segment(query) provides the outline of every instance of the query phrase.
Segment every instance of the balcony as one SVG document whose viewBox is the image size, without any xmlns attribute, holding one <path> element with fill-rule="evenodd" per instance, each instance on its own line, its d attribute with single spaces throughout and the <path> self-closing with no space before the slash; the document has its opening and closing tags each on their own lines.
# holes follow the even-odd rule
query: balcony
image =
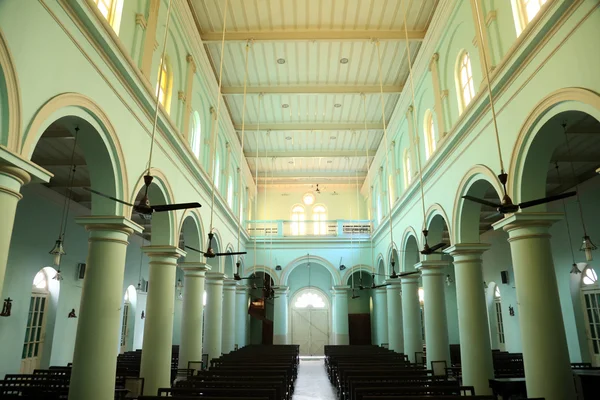
<svg viewBox="0 0 600 400">
<path fill-rule="evenodd" d="M 372 225 L 370 220 L 333 220 L 315 221 L 309 220 L 300 222 L 289 220 L 252 220 L 246 222 L 246 228 L 250 237 L 258 238 L 283 237 L 328 237 L 357 238 L 368 238 L 372 231 Z"/>
</svg>

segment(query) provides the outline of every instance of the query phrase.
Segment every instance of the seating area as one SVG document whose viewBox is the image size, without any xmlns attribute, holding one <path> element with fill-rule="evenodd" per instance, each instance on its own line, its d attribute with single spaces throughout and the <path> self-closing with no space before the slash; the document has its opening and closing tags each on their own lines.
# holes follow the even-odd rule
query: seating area
<svg viewBox="0 0 600 400">
<path fill-rule="evenodd" d="M 139 400 L 152 400 L 165 397 L 176 397 L 183 400 L 188 399 L 206 399 L 219 398 L 253 400 L 290 400 L 298 373 L 299 353 L 299 345 L 250 345 L 212 360 L 207 370 L 197 371 L 183 379 L 178 379 L 171 388 L 160 388 L 156 396 L 141 396 Z"/>
</svg>

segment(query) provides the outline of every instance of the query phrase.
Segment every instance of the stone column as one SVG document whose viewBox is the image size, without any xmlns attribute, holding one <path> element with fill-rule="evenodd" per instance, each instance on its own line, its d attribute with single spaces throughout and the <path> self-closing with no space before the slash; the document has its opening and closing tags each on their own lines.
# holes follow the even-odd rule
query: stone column
<svg viewBox="0 0 600 400">
<path fill-rule="evenodd" d="M 402 308 L 401 285 L 401 281 L 398 279 L 393 279 L 386 282 L 390 284 L 387 288 L 387 303 L 388 331 L 389 349 L 398 353 L 404 353 L 404 338 L 403 331 Z"/>
<path fill-rule="evenodd" d="M 236 337 L 235 341 L 239 348 L 241 348 L 247 345 L 247 321 L 249 305 L 248 302 L 249 289 L 248 286 L 242 285 L 238 285 L 236 288 L 236 318 L 235 316 Z"/>
<path fill-rule="evenodd" d="M 235 340 L 235 303 L 236 281 L 232 279 L 228 279 L 223 281 L 223 294 L 222 317 L 222 340 L 221 353 L 226 354 L 234 350 Z"/>
<path fill-rule="evenodd" d="M 203 305 L 203 298 L 205 283 L 205 273 L 210 270 L 209 266 L 202 262 L 185 262 L 180 264 L 180 266 L 184 272 L 183 312 L 181 332 L 181 342 L 179 354 L 179 368 L 183 369 L 188 368 L 188 361 L 194 362 L 202 360 L 202 345 Z"/>
<path fill-rule="evenodd" d="M 87 264 L 80 306 L 73 358 L 73 365 L 69 390 L 69 399 L 112 400 L 114 395 L 116 373 L 117 349 L 119 345 L 119 329 L 121 322 L 121 306 L 123 299 L 123 287 L 126 253 L 128 238 L 134 231 L 141 232 L 143 228 L 124 217 L 117 216 L 76 218 L 77 223 L 84 225 L 89 234 Z"/>
<path fill-rule="evenodd" d="M 348 292 L 351 286 L 345 285 L 339 285 L 332 288 L 333 300 L 333 322 L 334 344 L 337 345 L 348 345 L 349 343 L 348 310 Z"/>
<path fill-rule="evenodd" d="M 404 352 L 412 363 L 416 363 L 415 353 L 423 351 L 420 310 L 420 306 L 418 294 L 418 276 L 411 275 L 400 278 L 402 291 L 402 316 L 404 339 Z"/>
<path fill-rule="evenodd" d="M 280 286 L 275 290 L 274 309 L 273 340 L 273 344 L 287 344 L 289 340 L 288 337 L 289 332 L 288 325 L 288 300 L 289 286 Z"/>
<path fill-rule="evenodd" d="M 387 310 L 387 303 L 386 288 L 378 288 L 372 290 L 373 294 L 373 298 L 375 319 L 375 331 L 376 335 L 375 342 L 376 345 L 380 345 L 383 343 L 388 343 Z"/>
<path fill-rule="evenodd" d="M 211 272 L 206 273 L 206 285 L 207 297 L 205 321 L 205 353 L 208 353 L 209 364 L 212 359 L 220 357 L 222 353 L 222 321 L 223 299 L 223 286 L 224 274 L 220 272 Z"/>
<path fill-rule="evenodd" d="M 149 287 L 146 306 L 146 313 L 140 372 L 140 377 L 144 378 L 144 395 L 156 395 L 159 388 L 171 387 L 171 373 L 172 345 L 174 310 L 175 285 L 177 261 L 180 257 L 185 256 L 185 252 L 174 246 L 151 245 L 142 248 L 150 259 L 149 266 Z"/>
<path fill-rule="evenodd" d="M 16 210 L 18 202 L 22 197 L 20 193 L 20 187 L 30 182 L 30 175 L 26 172 L 19 168 L 5 165 L 0 165 L 0 221 L 3 221 L 0 225 L 0 295 L 2 291 L 6 269 Z"/>
<path fill-rule="evenodd" d="M 562 218 L 562 214 L 544 213 L 517 213 L 509 216 L 494 224 L 494 229 L 504 229 L 508 234 L 512 257 L 523 352 L 523 356 L 528 397 L 542 397 L 548 400 L 576 399 L 562 314 L 555 269 L 552 256 L 549 230 L 551 225 Z"/>
<path fill-rule="evenodd" d="M 444 271 L 449 262 L 436 260 L 427 260 L 416 264 L 416 268 L 420 270 L 422 274 L 423 287 L 424 293 L 424 319 L 425 329 L 426 357 L 429 369 L 432 361 L 446 361 L 448 368 L 450 365 L 450 357 L 448 331 L 445 300 Z"/>
<path fill-rule="evenodd" d="M 481 290 L 483 278 L 481 254 L 491 247 L 487 244 L 458 244 L 443 251 L 454 257 L 454 263 L 456 283 L 457 302 L 459 325 L 462 377 L 464 386 L 474 386 L 476 395 L 492 394 L 489 384 L 489 379 L 493 379 L 494 373 L 488 325 L 487 309 L 485 296 L 485 292 Z"/>
</svg>

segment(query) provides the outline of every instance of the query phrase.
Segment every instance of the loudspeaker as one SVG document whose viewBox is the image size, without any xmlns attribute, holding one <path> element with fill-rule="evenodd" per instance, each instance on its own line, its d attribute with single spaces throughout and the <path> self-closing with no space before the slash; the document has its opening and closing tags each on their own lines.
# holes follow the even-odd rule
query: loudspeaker
<svg viewBox="0 0 600 400">
<path fill-rule="evenodd" d="M 501 271 L 501 280 L 503 284 L 507 284 L 509 280 L 509 278 L 508 271 Z"/>
</svg>

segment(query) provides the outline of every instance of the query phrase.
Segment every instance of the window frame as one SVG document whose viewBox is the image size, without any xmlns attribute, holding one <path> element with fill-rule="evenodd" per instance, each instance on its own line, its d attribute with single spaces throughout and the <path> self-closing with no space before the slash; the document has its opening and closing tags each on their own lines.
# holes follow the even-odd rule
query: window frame
<svg viewBox="0 0 600 400">
<path fill-rule="evenodd" d="M 291 232 L 292 236 L 301 236 L 305 235 L 305 220 L 306 210 L 304 206 L 300 204 L 293 204 L 291 211 Z M 302 212 L 296 211 L 296 210 L 301 208 Z"/>
<path fill-rule="evenodd" d="M 404 179 L 405 187 L 408 188 L 412 183 L 412 162 L 410 153 L 408 149 L 405 149 L 404 153 L 403 154 L 403 159 Z"/>
<path fill-rule="evenodd" d="M 425 113 L 424 123 L 425 153 L 425 160 L 427 161 L 434 154 L 437 149 L 436 137 L 435 132 L 435 122 L 433 117 L 433 113 L 429 108 Z"/>
<path fill-rule="evenodd" d="M 471 58 L 469 52 L 465 50 L 460 53 L 458 59 L 457 58 L 456 74 L 457 92 L 459 100 L 459 111 L 461 115 L 464 111 L 474 99 L 477 93 L 474 86 L 474 79 L 472 71 L 472 67 Z M 468 101 L 465 97 L 465 89 L 469 88 L 469 95 L 470 97 Z M 466 82 L 463 81 L 463 68 L 466 73 Z"/>
<path fill-rule="evenodd" d="M 197 160 L 199 160 L 202 148 L 201 141 L 202 133 L 202 129 L 200 117 L 198 111 L 194 111 L 192 114 L 192 125 L 191 134 L 189 140 L 190 147 Z"/>
<path fill-rule="evenodd" d="M 322 236 L 327 235 L 327 223 L 326 225 L 328 211 L 326 207 L 320 203 L 316 203 L 318 204 L 314 204 L 311 210 L 312 214 L 313 226 L 313 231 L 314 235 L 318 236 Z M 324 211 L 316 211 L 316 209 L 321 209 Z"/>
<path fill-rule="evenodd" d="M 534 19 L 539 15 L 541 11 L 548 1 L 546 0 L 512 0 L 513 19 L 514 19 L 517 37 L 519 37 L 521 34 Z M 528 11 L 528 6 L 532 3 L 536 3 L 538 7 L 534 14 L 530 15 Z"/>
<path fill-rule="evenodd" d="M 170 110 L 172 97 L 173 75 L 172 69 L 168 55 L 165 54 L 164 59 L 159 59 L 159 66 L 156 86 L 156 90 L 155 94 L 158 98 L 159 102 L 163 107 L 168 114 L 170 114 Z M 161 93 L 164 97 L 161 101 Z"/>
</svg>

